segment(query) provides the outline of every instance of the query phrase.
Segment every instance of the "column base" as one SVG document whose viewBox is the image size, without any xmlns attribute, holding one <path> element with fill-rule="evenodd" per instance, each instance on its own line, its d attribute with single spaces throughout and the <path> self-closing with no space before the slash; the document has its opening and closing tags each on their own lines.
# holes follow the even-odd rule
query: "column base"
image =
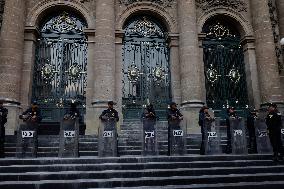
<svg viewBox="0 0 284 189">
<path fill-rule="evenodd" d="M 201 130 L 198 124 L 199 115 L 199 111 L 201 107 L 203 107 L 205 103 L 204 102 L 197 100 L 193 100 L 195 101 L 189 101 L 181 103 L 181 109 L 180 107 L 181 112 L 184 116 L 185 121 L 186 119 L 187 127 L 187 133 L 190 134 L 200 134 L 201 132 Z"/>
<path fill-rule="evenodd" d="M 19 117 L 21 110 L 20 103 L 16 101 L 8 99 L 0 99 L 4 101 L 4 107 L 8 109 L 8 114 L 7 123 L 5 125 L 5 131 L 6 135 L 13 135 L 16 133 L 14 132 L 18 130 L 20 119 L 19 121 Z"/>
</svg>

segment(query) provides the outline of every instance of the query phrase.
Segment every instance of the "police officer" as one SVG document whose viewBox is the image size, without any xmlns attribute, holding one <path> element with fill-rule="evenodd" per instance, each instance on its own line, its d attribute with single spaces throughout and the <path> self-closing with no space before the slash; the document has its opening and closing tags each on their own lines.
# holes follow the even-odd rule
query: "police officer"
<svg viewBox="0 0 284 189">
<path fill-rule="evenodd" d="M 180 129 L 180 125 L 179 124 L 182 119 L 183 121 L 183 116 L 180 111 L 177 107 L 177 104 L 175 102 L 171 102 L 173 103 L 170 103 L 170 106 L 167 112 L 168 128 L 168 139 L 170 139 L 170 135 L 172 130 L 175 129 Z M 169 140 L 168 147 L 168 155 L 170 155 L 170 142 Z"/>
<path fill-rule="evenodd" d="M 35 101 L 33 101 L 31 105 L 26 111 L 21 114 L 23 115 L 20 115 L 20 119 L 23 119 L 25 121 L 31 121 L 39 123 L 42 119 L 41 112 L 37 102 Z"/>
<path fill-rule="evenodd" d="M 156 113 L 152 104 L 149 104 L 145 109 L 142 115 L 142 119 L 144 120 L 145 119 L 153 121 L 151 123 L 153 124 L 149 124 L 145 125 L 148 127 L 146 129 L 144 124 L 144 129 L 147 130 L 154 130 L 154 125 L 157 118 Z"/>
<path fill-rule="evenodd" d="M 79 109 L 77 107 L 77 102 L 73 101 L 72 100 L 70 107 L 70 108 L 66 113 L 64 116 L 64 119 L 74 119 L 78 117 L 80 120 L 81 118 L 81 117 Z"/>
<path fill-rule="evenodd" d="M 227 110 L 226 124 L 227 126 L 227 140 L 226 153 L 228 154 L 232 153 L 231 139 L 230 118 L 237 119 L 238 117 L 235 111 L 235 108 L 233 107 L 229 107 Z"/>
<path fill-rule="evenodd" d="M 4 158 L 5 156 L 4 146 L 5 140 L 5 128 L 4 126 L 7 121 L 8 110 L 7 109 L 3 107 L 3 101 L 0 101 L 0 158 Z"/>
<path fill-rule="evenodd" d="M 170 105 L 170 107 L 167 112 L 167 117 L 168 121 L 181 120 L 183 119 L 183 116 L 180 111 L 177 107 L 177 104 L 174 102 L 173 101 Z"/>
<path fill-rule="evenodd" d="M 283 160 L 283 148 L 281 138 L 281 126 L 282 128 L 281 114 L 279 113 L 277 109 L 277 105 L 273 103 L 270 103 L 268 109 L 268 114 L 266 118 L 266 123 L 268 128 L 269 136 L 273 149 L 273 161 L 276 161 Z"/>
<path fill-rule="evenodd" d="M 111 120 L 109 119 L 117 121 L 118 123 L 119 119 L 118 112 L 113 108 L 114 104 L 114 102 L 113 101 L 109 101 L 108 104 L 108 109 L 104 110 L 100 116 L 99 117 L 102 121 Z"/>
<path fill-rule="evenodd" d="M 247 126 L 249 137 L 249 153 L 257 153 L 256 137 L 255 132 L 255 127 L 254 122 L 257 118 L 257 112 L 259 112 L 255 109 L 251 109 L 247 117 Z"/>
<path fill-rule="evenodd" d="M 205 128 L 205 121 L 206 119 L 210 120 L 212 119 L 208 111 L 210 109 L 206 106 L 204 106 L 200 109 L 199 114 L 199 119 L 198 123 L 201 128 L 202 139 L 201 144 L 200 150 L 200 154 L 203 155 L 205 154 L 205 146 L 204 144 L 206 136 L 205 130 L 204 126 Z"/>
</svg>

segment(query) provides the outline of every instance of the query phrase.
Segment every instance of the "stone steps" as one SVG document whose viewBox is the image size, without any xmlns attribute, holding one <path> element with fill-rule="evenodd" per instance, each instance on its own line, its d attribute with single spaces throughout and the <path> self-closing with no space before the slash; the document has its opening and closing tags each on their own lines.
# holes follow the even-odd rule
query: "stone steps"
<svg viewBox="0 0 284 189">
<path fill-rule="evenodd" d="M 30 189 L 42 189 L 53 188 L 60 189 L 66 188 L 75 189 L 79 188 L 83 189 L 100 188 L 173 188 L 246 188 L 270 188 L 284 188 L 284 163 L 278 164 L 271 161 L 271 155 L 260 155 L 234 156 L 230 155 L 200 156 L 196 155 L 194 156 L 177 156 L 173 157 L 163 156 L 137 157 L 102 158 L 94 157 L 68 158 L 52 158 L 22 159 L 8 158 L 0 160 L 0 189 L 7 189 L 21 188 Z"/>
</svg>

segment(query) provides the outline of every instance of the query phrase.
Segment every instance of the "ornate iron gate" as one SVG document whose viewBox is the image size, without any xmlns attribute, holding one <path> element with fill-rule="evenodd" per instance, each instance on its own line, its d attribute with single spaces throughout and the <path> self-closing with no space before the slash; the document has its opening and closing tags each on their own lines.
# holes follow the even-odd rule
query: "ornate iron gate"
<svg viewBox="0 0 284 189">
<path fill-rule="evenodd" d="M 84 114 L 86 97 L 85 97 L 87 66 L 87 47 L 86 38 L 83 32 L 83 28 L 86 26 L 83 21 L 72 15 L 65 12 L 54 16 L 45 23 L 41 30 L 41 38 L 38 40 L 35 65 L 34 69 L 33 92 L 33 100 L 37 100 L 42 110 L 44 121 L 48 121 L 57 122 L 61 119 L 62 115 L 66 110 L 64 109 L 69 107 L 68 103 L 73 100 L 80 102 L 80 108 Z"/>
<path fill-rule="evenodd" d="M 125 28 L 125 36 L 123 46 L 123 78 L 122 82 L 123 86 L 122 90 L 123 92 L 123 97 L 122 101 L 123 105 L 123 114 L 126 119 L 136 118 L 136 119 L 140 117 L 141 111 L 147 104 L 152 103 L 160 117 L 165 117 L 165 111 L 171 98 L 170 89 L 169 51 L 168 45 L 166 40 L 167 36 L 163 29 L 153 20 L 145 16 L 141 17 L 138 17 L 132 20 L 129 25 Z"/>
<path fill-rule="evenodd" d="M 247 91 L 246 78 L 244 64 L 244 58 L 243 49 L 240 45 L 240 38 L 238 33 L 234 30 L 224 23 L 217 21 L 216 22 L 209 24 L 205 29 L 207 36 L 203 43 L 204 53 L 204 60 L 206 89 L 207 105 L 212 108 L 216 110 L 220 110 L 229 106 L 233 106 L 239 109 L 243 109 L 247 107 L 248 102 Z"/>
</svg>

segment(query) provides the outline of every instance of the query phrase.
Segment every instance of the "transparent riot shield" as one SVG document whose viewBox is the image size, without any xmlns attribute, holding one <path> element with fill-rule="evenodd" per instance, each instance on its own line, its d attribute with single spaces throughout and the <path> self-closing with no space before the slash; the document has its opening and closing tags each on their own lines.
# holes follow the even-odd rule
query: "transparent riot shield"
<svg viewBox="0 0 284 189">
<path fill-rule="evenodd" d="M 235 154 L 246 154 L 248 153 L 247 149 L 246 136 L 244 120 L 243 118 L 231 118 L 229 119 L 230 123 L 231 139 L 232 153 Z"/>
<path fill-rule="evenodd" d="M 60 129 L 60 131 L 59 138 L 60 136 L 59 152 L 58 156 L 61 157 L 79 157 L 79 118 L 72 117 L 68 116 L 70 117 L 65 117 L 61 122 Z"/>
<path fill-rule="evenodd" d="M 2 112 L 0 112 L 0 156 L 4 156 L 4 149 L 5 135 L 5 131 L 4 124 L 2 122 Z"/>
<path fill-rule="evenodd" d="M 20 158 L 33 157 L 37 157 L 38 139 L 37 131 L 38 127 L 38 123 L 34 121 L 30 120 L 28 120 L 21 123 L 17 132 L 17 142 L 16 153 L 16 157 Z"/>
<path fill-rule="evenodd" d="M 186 127 L 186 122 L 183 120 L 169 120 L 168 123 L 168 147 L 169 155 L 184 155 L 186 152 L 186 134 L 187 136 Z"/>
<path fill-rule="evenodd" d="M 142 121 L 143 128 L 142 135 L 143 139 L 142 148 L 142 155 L 146 156 L 149 155 L 156 155 L 158 154 L 157 147 L 157 140 L 156 123 L 156 119 L 144 118 Z"/>
<path fill-rule="evenodd" d="M 98 135 L 99 135 L 98 148 L 98 155 L 101 157 L 116 157 L 117 155 L 117 134 L 116 119 L 110 119 L 112 118 L 101 121 L 100 123 Z"/>
<path fill-rule="evenodd" d="M 282 122 L 281 135 L 282 143 L 284 146 L 284 117 L 282 114 L 281 118 Z"/>
<path fill-rule="evenodd" d="M 221 151 L 220 140 L 220 134 L 218 124 L 219 126 L 219 119 L 205 119 L 204 128 L 205 136 L 204 140 L 205 154 L 211 155 L 214 154 L 221 154 L 222 150 Z"/>
<path fill-rule="evenodd" d="M 271 154 L 272 152 L 272 147 L 269 138 L 267 130 L 267 126 L 266 123 L 265 118 L 257 118 L 254 123 L 255 127 L 255 132 L 257 147 L 257 152 L 260 154 Z"/>
</svg>

